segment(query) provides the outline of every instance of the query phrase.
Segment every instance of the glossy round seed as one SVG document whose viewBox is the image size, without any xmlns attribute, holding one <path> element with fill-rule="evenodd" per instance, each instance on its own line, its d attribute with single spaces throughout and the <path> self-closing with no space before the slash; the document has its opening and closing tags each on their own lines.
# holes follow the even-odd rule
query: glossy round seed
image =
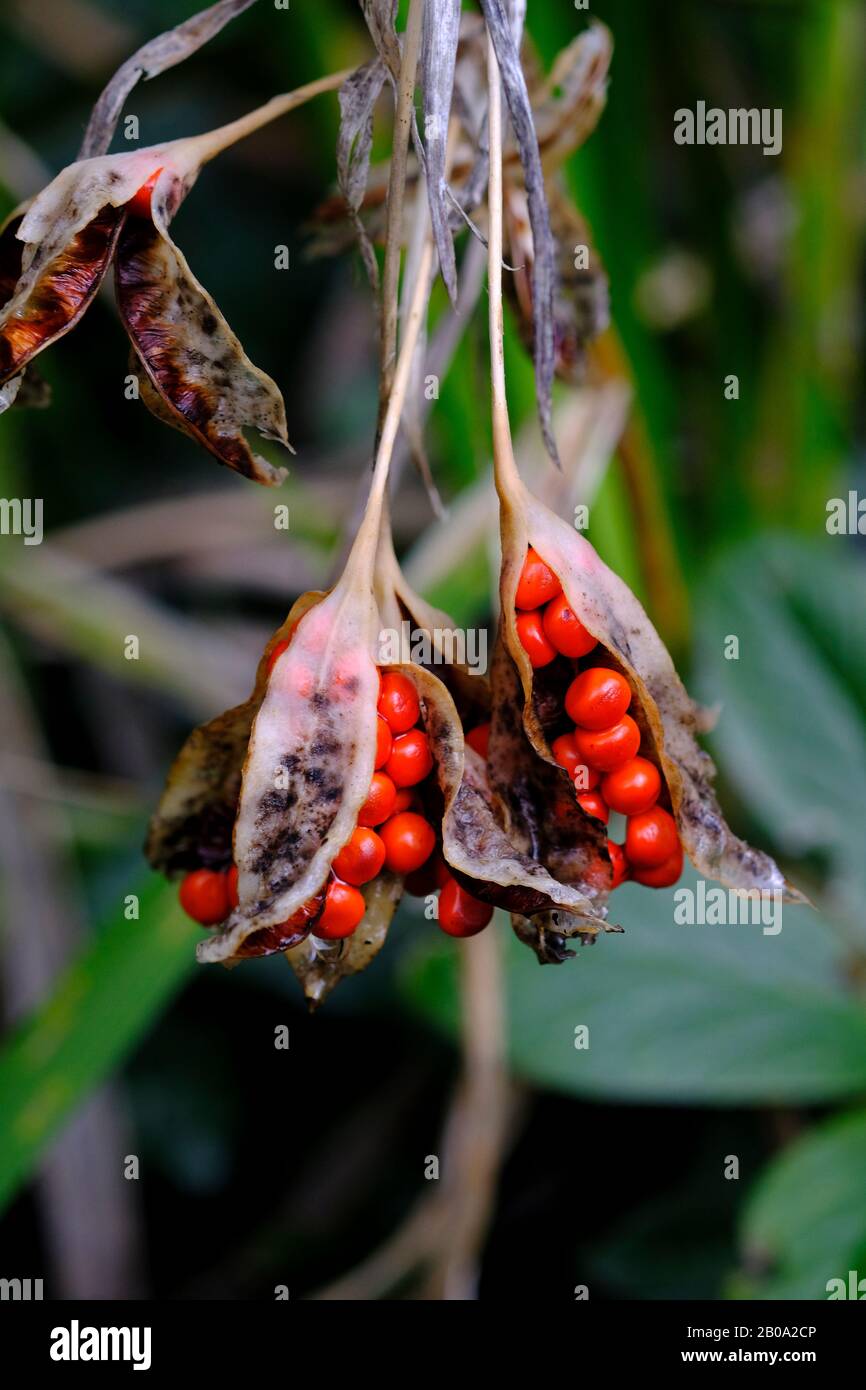
<svg viewBox="0 0 866 1390">
<path fill-rule="evenodd" d="M 410 729 L 407 733 L 400 735 L 394 739 L 391 753 L 385 766 L 385 770 L 396 786 L 402 788 L 414 786 L 425 779 L 433 769 L 433 760 L 428 738 L 421 729 Z"/>
<path fill-rule="evenodd" d="M 664 888 L 669 887 L 676 883 L 680 877 L 682 872 L 684 859 L 682 847 L 678 846 L 676 851 L 666 860 L 656 868 L 634 869 L 632 876 L 635 881 L 645 886 L 653 888 Z"/>
<path fill-rule="evenodd" d="M 429 859 L 435 848 L 436 838 L 432 826 L 421 816 L 412 812 L 403 812 L 389 819 L 381 828 L 380 833 L 385 851 L 385 865 L 391 872 L 404 875 L 417 871 Z"/>
<path fill-rule="evenodd" d="M 640 814 L 650 809 L 658 798 L 661 788 L 661 778 L 657 767 L 647 759 L 638 756 L 627 761 L 603 779 L 601 791 L 609 807 L 616 812 L 629 816 Z"/>
<path fill-rule="evenodd" d="M 384 767 L 391 753 L 393 738 L 390 727 L 385 719 L 381 715 L 377 715 L 375 767 L 378 770 Z"/>
<path fill-rule="evenodd" d="M 363 918 L 366 908 L 365 900 L 357 888 L 333 879 L 328 885 L 323 912 L 313 929 L 314 935 L 325 940 L 336 940 L 344 938 L 352 934 Z"/>
<path fill-rule="evenodd" d="M 381 676 L 381 685 L 377 708 L 379 713 L 387 722 L 394 735 L 405 733 L 417 723 L 420 716 L 420 704 L 415 686 L 409 678 L 401 673 L 388 672 Z"/>
<path fill-rule="evenodd" d="M 586 655 L 596 647 L 597 641 L 587 630 L 570 607 L 565 595 L 561 593 L 547 604 L 543 616 L 543 626 L 547 638 L 559 653 L 572 659 L 577 659 Z"/>
<path fill-rule="evenodd" d="M 465 743 L 486 760 L 488 753 L 491 723 L 486 722 L 476 726 L 465 735 Z"/>
<path fill-rule="evenodd" d="M 187 874 L 180 885 L 179 894 L 180 905 L 188 916 L 203 926 L 214 926 L 224 921 L 229 914 L 230 906 L 228 884 L 228 877 L 226 873 L 201 868 Z"/>
<path fill-rule="evenodd" d="M 536 609 L 555 597 L 562 589 L 557 577 L 531 546 L 526 556 L 516 591 L 515 606 L 520 610 Z"/>
<path fill-rule="evenodd" d="M 630 866 L 634 869 L 652 869 L 660 867 L 675 854 L 679 846 L 679 839 L 675 821 L 669 813 L 659 806 L 655 806 L 647 812 L 630 817 L 627 822 L 625 850 Z"/>
<path fill-rule="evenodd" d="M 613 870 L 613 882 L 612 886 L 614 889 L 621 885 L 629 876 L 629 867 L 623 847 L 615 842 L 608 840 L 607 847 Z"/>
<path fill-rule="evenodd" d="M 340 879 L 354 886 L 361 886 L 375 878 L 382 868 L 385 858 L 385 846 L 379 835 L 369 827 L 357 826 L 349 840 L 342 848 L 332 863 L 333 873 Z"/>
<path fill-rule="evenodd" d="M 598 792 L 592 791 L 578 794 L 577 802 L 586 814 L 607 824 L 609 817 L 609 809 L 603 798 Z"/>
<path fill-rule="evenodd" d="M 588 765 L 602 772 L 610 772 L 637 755 L 640 745 L 640 731 L 630 715 L 626 715 L 610 728 L 598 731 L 579 729 L 575 730 L 575 739 L 580 756 Z"/>
<path fill-rule="evenodd" d="M 573 733 L 567 733 L 557 737 L 551 745 L 551 750 L 557 763 L 566 770 L 569 776 L 575 783 L 576 791 L 592 791 L 598 784 L 600 779 L 599 774 L 595 769 L 591 769 L 582 759 Z M 579 774 L 579 786 L 577 780 Z"/>
<path fill-rule="evenodd" d="M 489 924 L 493 914 L 493 907 L 472 896 L 454 879 L 450 877 L 439 893 L 438 910 L 438 923 L 441 930 L 452 937 L 467 938 L 476 935 Z"/>
<path fill-rule="evenodd" d="M 389 776 L 383 772 L 374 772 L 367 798 L 360 811 L 357 819 L 360 826 L 371 827 L 376 826 L 385 821 L 393 812 L 397 793 L 395 785 Z"/>
<path fill-rule="evenodd" d="M 627 681 L 621 674 L 603 667 L 592 667 L 580 673 L 570 685 L 565 697 L 566 711 L 575 724 L 583 728 L 597 731 L 609 728 L 615 724 L 623 717 L 631 701 L 631 691 Z"/>
<path fill-rule="evenodd" d="M 544 633 L 540 610 L 534 610 L 530 612 L 522 612 L 517 615 L 516 626 L 519 639 L 528 656 L 533 668 L 543 668 L 556 658 L 557 652 Z"/>
</svg>

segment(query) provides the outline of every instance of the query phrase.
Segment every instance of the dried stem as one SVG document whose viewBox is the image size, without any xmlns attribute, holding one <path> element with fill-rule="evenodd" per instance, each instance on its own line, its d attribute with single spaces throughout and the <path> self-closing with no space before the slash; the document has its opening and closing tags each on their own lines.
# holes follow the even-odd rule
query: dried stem
<svg viewBox="0 0 866 1390">
<path fill-rule="evenodd" d="M 414 94 L 423 23 L 424 0 L 411 0 L 403 44 L 403 53 L 399 78 L 387 200 L 388 218 L 383 270 L 380 349 L 379 430 L 382 425 L 393 383 L 397 345 L 398 303 L 398 290 L 401 255 L 403 211 L 408 151 L 414 108 Z"/>
<path fill-rule="evenodd" d="M 352 73 L 353 69 L 346 70 L 325 76 L 287 93 L 274 97 L 270 101 L 232 122 L 196 137 L 174 143 L 187 145 L 201 162 L 205 162 L 232 145 L 278 118 L 304 104 L 318 95 L 339 89 Z"/>
<path fill-rule="evenodd" d="M 429 231 L 419 259 L 417 280 L 405 325 L 403 337 L 379 440 L 367 511 L 352 552 L 359 553 L 365 539 L 371 531 L 378 533 L 392 455 L 410 379 L 414 352 L 422 324 L 427 312 L 430 273 L 433 253 L 432 241 Z"/>
<path fill-rule="evenodd" d="M 460 971 L 463 1072 L 445 1127 L 442 1163 L 443 1176 L 444 1234 L 425 1289 L 427 1297 L 448 1300 L 468 1300 L 477 1297 L 478 1260 L 494 1206 L 502 1155 L 512 1127 L 515 1108 L 507 1071 L 503 974 L 499 936 L 494 925 L 460 946 Z"/>
<path fill-rule="evenodd" d="M 497 489 L 502 500 L 506 500 L 505 483 L 513 490 L 520 487 L 513 451 L 508 411 L 505 378 L 502 285 L 503 209 L 502 172 L 502 108 L 499 70 L 492 41 L 488 35 L 487 61 L 489 106 L 489 169 L 488 200 L 489 220 L 488 243 L 488 306 L 491 373 L 494 471 Z"/>
</svg>

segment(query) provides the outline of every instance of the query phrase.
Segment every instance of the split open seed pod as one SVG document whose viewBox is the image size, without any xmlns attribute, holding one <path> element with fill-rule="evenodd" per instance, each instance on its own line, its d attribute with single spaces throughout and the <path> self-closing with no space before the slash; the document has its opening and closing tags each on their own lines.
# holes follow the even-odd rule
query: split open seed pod
<svg viewBox="0 0 866 1390">
<path fill-rule="evenodd" d="M 214 134 L 76 162 L 60 173 L 33 201 L 4 238 L 4 266 L 15 264 L 9 233 L 21 246 L 20 272 L 0 317 L 0 388 L 18 376 L 36 356 L 75 327 L 92 302 L 113 263 L 119 311 L 133 347 L 142 379 L 142 397 L 158 416 L 197 441 L 225 465 L 259 482 L 278 484 L 286 473 L 253 453 L 243 434 L 249 428 L 288 447 L 284 405 L 275 383 L 252 363 L 209 294 L 200 284 L 168 232 L 169 223 L 206 162 L 225 141 L 220 132 Z"/>
<path fill-rule="evenodd" d="M 522 484 L 510 458 L 499 471 L 503 560 L 500 587 L 502 610 L 501 641 L 511 669 L 519 679 L 522 726 L 528 742 L 542 762 L 556 764 L 550 745 L 550 731 L 573 671 L 560 659 L 534 670 L 518 634 L 515 602 L 519 578 L 530 546 L 559 579 L 568 606 L 599 645 L 592 651 L 591 663 L 621 673 L 632 691 L 629 712 L 641 732 L 641 756 L 654 762 L 662 779 L 661 803 L 673 814 L 683 848 L 700 874 L 736 890 L 778 893 L 788 902 L 804 902 L 770 857 L 736 837 L 726 823 L 713 791 L 714 765 L 696 741 L 702 725 L 701 714 L 689 698 L 662 641 L 632 591 L 603 562 L 586 539 L 537 500 Z M 498 759 L 502 725 L 494 713 L 491 762 L 501 781 L 506 764 Z M 504 681 L 506 712 L 513 698 L 513 687 Z M 494 701 L 503 696 L 494 689 Z"/>
<path fill-rule="evenodd" d="M 407 624 L 411 633 L 430 640 L 419 644 L 432 658 L 401 667 L 418 688 L 442 799 L 440 812 L 442 855 L 450 871 L 474 898 L 525 916 L 559 910 L 567 914 L 574 930 L 593 935 L 604 927 L 604 912 L 595 901 L 606 884 L 605 866 L 601 858 L 594 877 L 589 873 L 563 881 L 555 855 L 547 867 L 539 861 L 532 838 L 523 833 L 524 820 L 513 821 L 507 802 L 491 786 L 485 759 L 465 743 L 465 733 L 489 719 L 490 696 L 489 683 L 454 655 L 454 644 L 447 641 L 456 631 L 447 615 L 425 603 L 409 586 L 395 558 L 387 519 L 380 538 L 378 573 L 380 610 L 389 623 Z M 568 843 L 567 823 L 560 821 L 555 840 L 564 853 L 586 857 L 584 849 L 573 850 Z M 521 782 L 523 770 L 513 764 L 514 782 Z M 548 793 L 539 791 L 539 801 Z"/>
</svg>

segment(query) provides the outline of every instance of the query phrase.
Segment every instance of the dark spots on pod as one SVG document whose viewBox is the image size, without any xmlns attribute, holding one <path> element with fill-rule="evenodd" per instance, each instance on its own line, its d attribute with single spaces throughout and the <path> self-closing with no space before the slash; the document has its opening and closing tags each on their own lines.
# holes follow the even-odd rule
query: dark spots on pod
<svg viewBox="0 0 866 1390">
<path fill-rule="evenodd" d="M 293 792 L 274 789 L 268 791 L 262 796 L 259 806 L 258 824 L 267 816 L 284 814 L 296 804 L 297 798 Z"/>
<path fill-rule="evenodd" d="M 334 738 L 330 736 L 323 736 L 316 739 L 312 744 L 310 750 L 313 756 L 318 757 L 326 757 L 331 755 L 335 755 L 341 752 L 342 748 L 341 744 Z"/>
<path fill-rule="evenodd" d="M 218 325 L 217 320 L 212 312 L 206 311 L 202 316 L 200 322 L 200 326 L 205 335 L 209 337 L 215 333 Z"/>
</svg>

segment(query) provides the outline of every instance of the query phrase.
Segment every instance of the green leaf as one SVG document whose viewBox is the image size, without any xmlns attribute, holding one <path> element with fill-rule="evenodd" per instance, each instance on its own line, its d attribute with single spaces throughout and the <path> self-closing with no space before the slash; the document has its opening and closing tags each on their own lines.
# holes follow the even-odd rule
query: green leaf
<svg viewBox="0 0 866 1390">
<path fill-rule="evenodd" d="M 856 1278 L 866 1277 L 866 1110 L 830 1120 L 791 1146 L 768 1168 L 746 1201 L 741 1229 L 741 1244 L 745 1269 L 758 1271 L 739 1276 L 730 1289 L 734 1296 L 767 1299 L 827 1298 L 830 1279 L 843 1279 L 847 1291 L 849 1271 L 859 1271 Z"/>
<path fill-rule="evenodd" d="M 862 716 L 866 691 L 860 637 L 866 637 L 866 578 L 843 540 L 812 543 L 782 536 L 747 543 L 727 553 L 712 570 L 699 603 L 697 628 L 701 633 L 695 691 L 707 704 L 721 703 L 721 716 L 711 743 L 726 776 L 777 848 L 794 855 L 817 850 L 829 859 L 834 878 L 831 890 L 857 921 L 866 884 L 861 829 L 866 811 L 866 741 Z M 731 636 L 739 641 L 739 657 L 726 660 L 724 646 Z"/>
<path fill-rule="evenodd" d="M 561 966 L 540 967 L 524 945 L 508 940 L 507 976 L 510 1046 L 515 1070 L 533 1081 L 580 1095 L 640 1102 L 689 1102 L 722 1105 L 820 1101 L 852 1094 L 866 1086 L 866 1010 L 843 988 L 842 951 L 827 924 L 807 908 L 785 908 L 779 935 L 765 935 L 760 925 L 676 925 L 674 891 L 696 888 L 697 876 L 689 869 L 676 890 L 657 892 L 626 884 L 613 898 L 615 917 L 625 928 L 624 935 L 604 937 Z M 431 1019 L 456 1034 L 457 995 L 454 945 L 429 942 L 409 963 L 402 982 L 412 1002 Z M 589 1048 L 575 1048 L 575 1028 L 589 1027 Z"/>
<path fill-rule="evenodd" d="M 0 1209 L 6 1204 L 29 1175 L 44 1148 L 70 1112 L 125 1058 L 195 965 L 194 945 L 201 932 L 180 912 L 175 888 L 152 876 L 139 893 L 139 921 L 125 921 L 120 905 L 113 921 L 63 975 L 51 998 L 17 1029 L 0 1052 L 0 1093 L 3 1097 L 3 1125 L 0 1134 Z"/>
</svg>

